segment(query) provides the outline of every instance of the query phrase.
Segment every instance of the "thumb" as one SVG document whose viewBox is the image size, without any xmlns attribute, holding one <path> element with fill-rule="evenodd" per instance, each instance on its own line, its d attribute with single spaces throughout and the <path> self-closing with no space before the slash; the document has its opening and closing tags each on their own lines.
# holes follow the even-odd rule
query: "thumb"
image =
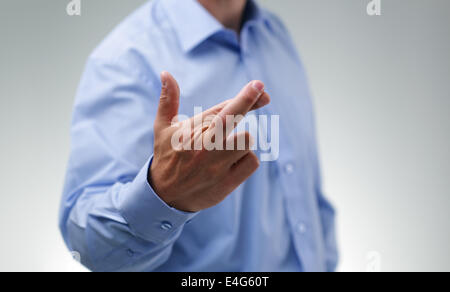
<svg viewBox="0 0 450 292">
<path fill-rule="evenodd" d="M 177 82 L 170 73 L 165 71 L 161 73 L 161 82 L 162 86 L 157 115 L 155 122 L 155 126 L 159 128 L 164 128 L 170 126 L 173 120 L 178 114 L 179 104 L 180 90 Z"/>
</svg>

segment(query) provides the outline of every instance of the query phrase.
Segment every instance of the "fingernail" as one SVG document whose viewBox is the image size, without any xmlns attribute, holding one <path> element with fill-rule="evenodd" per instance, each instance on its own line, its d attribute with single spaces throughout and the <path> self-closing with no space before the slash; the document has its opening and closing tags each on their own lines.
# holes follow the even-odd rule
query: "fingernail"
<svg viewBox="0 0 450 292">
<path fill-rule="evenodd" d="M 161 80 L 162 88 L 167 88 L 167 72 L 165 71 L 164 70 L 161 74 Z"/>
<path fill-rule="evenodd" d="M 259 94 L 258 98 L 264 91 L 264 87 L 265 88 L 264 84 L 260 81 L 254 81 L 252 84 L 252 86 Z"/>
</svg>

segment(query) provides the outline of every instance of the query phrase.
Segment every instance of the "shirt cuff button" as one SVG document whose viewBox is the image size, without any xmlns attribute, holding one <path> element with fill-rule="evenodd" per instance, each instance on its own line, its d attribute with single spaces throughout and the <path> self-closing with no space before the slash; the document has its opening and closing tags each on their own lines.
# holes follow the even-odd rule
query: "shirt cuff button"
<svg viewBox="0 0 450 292">
<path fill-rule="evenodd" d="M 160 227 L 161 227 L 162 230 L 167 231 L 171 230 L 173 227 L 173 225 L 169 222 L 166 221 L 162 222 Z"/>
</svg>

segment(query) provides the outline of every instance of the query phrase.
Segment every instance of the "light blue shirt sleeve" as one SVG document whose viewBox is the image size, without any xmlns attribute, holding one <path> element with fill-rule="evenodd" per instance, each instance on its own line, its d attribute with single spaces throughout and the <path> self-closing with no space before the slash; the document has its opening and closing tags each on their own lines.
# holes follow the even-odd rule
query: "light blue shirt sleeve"
<svg viewBox="0 0 450 292">
<path fill-rule="evenodd" d="M 150 98 L 157 100 L 159 84 L 154 84 L 140 77 L 136 70 L 120 60 L 105 65 L 102 61 L 90 59 L 87 65 L 77 98 L 72 126 L 72 151 L 65 191 L 65 207 L 62 215 L 61 228 L 71 249 L 81 254 L 81 262 L 93 271 L 125 271 L 131 268 L 135 271 L 139 264 L 144 265 L 143 270 L 153 270 L 166 260 L 169 255 L 172 243 L 177 239 L 185 223 L 194 217 L 195 213 L 185 213 L 174 209 L 165 204 L 154 192 L 148 182 L 148 172 L 151 161 L 152 145 L 151 129 L 154 116 L 152 108 L 156 105 L 149 102 Z M 144 159 L 148 159 L 146 165 L 138 165 Z"/>
</svg>

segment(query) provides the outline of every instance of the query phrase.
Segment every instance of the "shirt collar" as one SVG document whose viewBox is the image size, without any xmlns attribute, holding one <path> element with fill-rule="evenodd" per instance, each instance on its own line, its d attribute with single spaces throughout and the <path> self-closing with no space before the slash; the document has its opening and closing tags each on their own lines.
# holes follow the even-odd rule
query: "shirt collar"
<svg viewBox="0 0 450 292">
<path fill-rule="evenodd" d="M 168 17 L 171 22 L 180 41 L 183 49 L 186 53 L 190 51 L 218 32 L 225 29 L 222 24 L 215 19 L 197 0 L 163 0 L 162 2 L 165 8 Z M 263 14 L 260 7 L 252 0 L 248 0 L 246 11 L 244 17 L 246 22 L 253 21 L 257 21 L 263 19 Z"/>
</svg>

